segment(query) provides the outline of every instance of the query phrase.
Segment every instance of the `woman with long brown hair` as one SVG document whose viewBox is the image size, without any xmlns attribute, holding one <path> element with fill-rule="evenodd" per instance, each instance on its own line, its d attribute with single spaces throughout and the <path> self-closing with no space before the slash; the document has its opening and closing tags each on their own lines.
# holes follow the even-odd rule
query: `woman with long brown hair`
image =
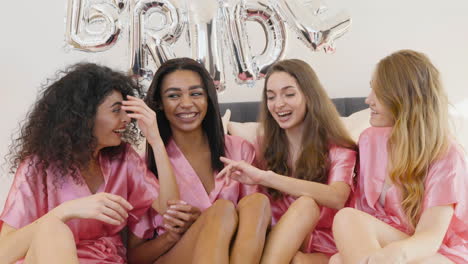
<svg viewBox="0 0 468 264">
<path fill-rule="evenodd" d="M 246 184 L 258 184 L 264 186 L 263 191 L 270 196 L 274 225 L 268 235 L 262 259 L 262 263 L 299 263 L 309 261 L 316 263 L 328 263 L 329 256 L 335 254 L 336 250 L 331 233 L 331 227 L 334 214 L 345 205 L 352 188 L 352 180 L 356 157 L 355 145 L 345 129 L 334 105 L 326 93 L 313 69 L 306 63 L 300 60 L 294 59 L 280 61 L 273 65 L 266 76 L 263 94 L 261 128 L 258 140 L 258 162 L 262 169 L 258 169 L 244 162 L 236 162 L 226 158 L 221 158 L 227 165 L 222 172 L 234 179 Z"/>
<path fill-rule="evenodd" d="M 468 187 L 468 175 L 463 153 L 458 145 L 452 140 L 448 127 L 448 100 L 442 85 L 439 73 L 428 57 L 421 53 L 409 50 L 401 50 L 386 57 L 378 63 L 371 82 L 371 92 L 366 100 L 371 109 L 370 122 L 372 126 L 361 134 L 359 141 L 360 160 L 357 190 L 355 194 L 355 209 L 347 208 L 340 211 L 335 218 L 333 231 L 340 254 L 332 258 L 334 263 L 438 263 L 468 263 L 468 208 L 466 191 Z"/>
</svg>

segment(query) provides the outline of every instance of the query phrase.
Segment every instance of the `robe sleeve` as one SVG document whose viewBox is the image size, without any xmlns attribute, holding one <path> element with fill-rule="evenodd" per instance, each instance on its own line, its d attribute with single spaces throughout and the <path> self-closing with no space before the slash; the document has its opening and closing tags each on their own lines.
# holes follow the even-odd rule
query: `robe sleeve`
<svg viewBox="0 0 468 264">
<path fill-rule="evenodd" d="M 345 182 L 353 189 L 353 185 L 354 170 L 356 163 L 356 151 L 346 148 L 333 146 L 330 150 L 330 169 L 329 173 L 328 184 L 335 182 Z"/>
<path fill-rule="evenodd" d="M 43 173 L 41 166 L 36 166 L 35 159 L 25 159 L 19 166 L 15 174 L 13 183 L 11 187 L 2 213 L 0 217 L 0 226 L 2 226 L 4 222 L 14 228 L 19 229 L 31 223 L 46 214 L 48 210 L 47 201 L 47 187 L 42 180 L 46 177 L 42 177 Z"/>
<path fill-rule="evenodd" d="M 425 189 L 423 207 L 423 211 L 435 206 L 454 205 L 454 211 L 455 221 L 468 225 L 468 207 L 466 191 L 468 188 L 468 174 L 467 165 L 461 150 L 454 144 L 450 146 L 448 152 L 445 156 L 431 164 L 425 182 Z"/>
<path fill-rule="evenodd" d="M 145 233 L 150 232 L 151 226 L 146 223 L 148 215 L 148 211 L 151 211 L 151 206 L 153 202 L 159 196 L 159 184 L 154 174 L 149 170 L 144 162 L 134 150 L 130 147 L 128 151 L 126 162 L 128 162 L 127 166 L 128 174 L 128 188 L 129 192 L 128 197 L 128 201 L 134 208 L 129 212 L 128 223 L 128 227 L 131 232 L 140 237 L 143 237 Z"/>
</svg>

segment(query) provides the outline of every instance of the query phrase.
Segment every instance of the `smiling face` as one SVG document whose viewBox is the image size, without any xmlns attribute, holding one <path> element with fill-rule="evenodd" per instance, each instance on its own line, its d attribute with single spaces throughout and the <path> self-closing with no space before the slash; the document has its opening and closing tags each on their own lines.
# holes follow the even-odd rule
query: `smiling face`
<svg viewBox="0 0 468 264">
<path fill-rule="evenodd" d="M 198 73 L 188 70 L 177 70 L 165 76 L 161 84 L 161 96 L 164 113 L 170 124 L 172 133 L 180 132 L 185 133 L 192 132 L 198 130 L 202 130 L 202 123 L 207 113 L 208 103 L 207 94 L 202 80 Z"/>
<path fill-rule="evenodd" d="M 390 111 L 387 107 L 383 105 L 377 97 L 374 91 L 373 87 L 375 83 L 372 79 L 371 84 L 371 91 L 365 101 L 369 106 L 371 111 L 370 122 L 371 125 L 375 127 L 388 127 L 393 126 L 395 122 L 391 112 Z"/>
<path fill-rule="evenodd" d="M 97 140 L 97 150 L 107 147 L 116 146 L 120 145 L 122 141 L 121 137 L 125 130 L 127 125 L 130 121 L 130 119 L 125 111 L 121 109 L 123 98 L 121 93 L 115 90 L 113 90 L 103 101 L 98 107 L 95 118 L 93 131 L 93 135 Z"/>
<path fill-rule="evenodd" d="M 268 80 L 266 87 L 266 91 L 267 106 L 270 113 L 281 128 L 286 130 L 295 128 L 303 124 L 306 112 L 306 105 L 305 98 L 295 78 L 285 72 L 279 72 L 272 73 Z"/>
</svg>

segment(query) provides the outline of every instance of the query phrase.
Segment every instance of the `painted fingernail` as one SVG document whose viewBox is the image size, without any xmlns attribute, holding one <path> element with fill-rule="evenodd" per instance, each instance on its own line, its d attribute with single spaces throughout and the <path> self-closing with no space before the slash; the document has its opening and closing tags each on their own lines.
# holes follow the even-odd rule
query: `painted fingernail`
<svg viewBox="0 0 468 264">
<path fill-rule="evenodd" d="M 189 204 L 188 203 L 182 200 L 181 199 L 181 203 L 185 205 Z"/>
<path fill-rule="evenodd" d="M 170 209 L 166 211 L 168 212 L 166 213 L 175 213 L 175 211 Z"/>
</svg>

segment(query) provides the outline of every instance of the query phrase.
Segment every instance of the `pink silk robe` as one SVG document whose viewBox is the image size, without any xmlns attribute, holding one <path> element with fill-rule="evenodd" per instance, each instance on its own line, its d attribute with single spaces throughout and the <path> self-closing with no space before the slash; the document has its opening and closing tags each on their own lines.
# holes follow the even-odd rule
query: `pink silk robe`
<svg viewBox="0 0 468 264">
<path fill-rule="evenodd" d="M 125 198 L 134 208 L 128 212 L 129 216 L 126 222 L 118 226 L 107 224 L 97 220 L 89 219 L 73 219 L 66 223 L 73 233 L 77 248 L 77 253 L 81 264 L 97 264 L 126 263 L 126 250 L 118 233 L 128 224 L 131 231 L 158 195 L 159 187 L 154 176 L 147 168 L 143 161 L 130 145 L 126 145 L 123 152 L 111 158 L 105 155 L 99 155 L 99 161 L 104 179 L 104 183 L 99 188 L 97 192 L 111 193 Z M 35 161 L 25 160 L 18 168 L 3 211 L 0 217 L 0 224 L 4 222 L 17 229 L 24 227 L 42 216 L 52 209 L 64 202 L 92 195 L 87 185 L 75 183 L 71 177 L 65 177 L 62 185 L 53 183 L 53 168 L 49 167 L 46 172 L 47 176 L 45 184 L 34 166 L 29 168 L 29 163 Z"/>
<path fill-rule="evenodd" d="M 467 193 L 468 187 L 468 173 L 462 152 L 455 143 L 451 143 L 447 154 L 430 165 L 425 181 L 423 204 L 423 211 L 434 206 L 454 205 L 454 214 L 439 252 L 449 258 L 456 263 L 468 263 L 468 197 Z M 413 234 L 414 230 L 408 222 L 401 205 L 401 194 L 399 189 L 392 184 L 386 192 L 384 206 L 379 201 L 387 174 L 387 143 L 392 128 L 382 128 L 372 127 L 362 133 L 359 140 L 360 162 L 358 181 L 354 204 L 356 208 L 369 214 L 409 235 Z"/>
<path fill-rule="evenodd" d="M 308 235 L 306 247 L 303 249 L 305 253 L 309 253 L 320 252 L 331 256 L 337 252 L 336 246 L 334 240 L 331 229 L 334 217 L 338 210 L 320 206 L 321 210 L 320 218 L 314 230 Z M 354 169 L 356 162 L 356 152 L 350 149 L 334 146 L 332 146 L 329 151 L 330 167 L 328 178 L 328 184 L 335 182 L 344 182 L 353 188 L 353 183 Z M 293 196 L 284 194 L 282 198 L 275 200 L 266 192 L 266 188 L 261 190 L 270 197 L 272 212 L 272 224 L 275 225 L 280 219 L 290 206 L 297 198 Z M 257 143 L 257 151 L 260 151 Z M 265 162 L 259 161 L 260 164 Z"/>
<path fill-rule="evenodd" d="M 180 199 L 187 202 L 203 211 L 210 207 L 216 200 L 221 199 L 229 200 L 236 204 L 243 197 L 257 191 L 257 186 L 245 185 L 225 177 L 216 177 L 218 172 L 214 171 L 215 182 L 215 186 L 212 191 L 208 194 L 198 176 L 173 139 L 165 146 L 174 171 L 179 189 Z M 238 161 L 243 160 L 251 164 L 255 157 L 255 152 L 253 146 L 248 142 L 236 136 L 225 135 L 225 154 L 227 158 Z M 153 237 L 155 230 L 159 234 L 164 233 L 163 221 L 163 217 L 154 210 L 150 209 L 147 214 L 137 225 L 133 232 L 138 237 L 147 239 Z"/>
</svg>

